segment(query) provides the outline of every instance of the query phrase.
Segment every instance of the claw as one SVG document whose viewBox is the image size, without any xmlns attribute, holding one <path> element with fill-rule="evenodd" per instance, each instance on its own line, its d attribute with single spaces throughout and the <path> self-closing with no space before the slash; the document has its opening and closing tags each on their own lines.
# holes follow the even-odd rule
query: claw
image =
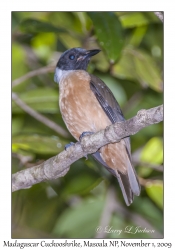
<svg viewBox="0 0 175 250">
<path fill-rule="evenodd" d="M 81 142 L 81 140 L 84 136 L 94 134 L 94 132 L 87 131 L 83 132 L 80 136 L 79 139 Z"/>
<path fill-rule="evenodd" d="M 64 148 L 65 148 L 66 151 L 69 147 L 70 147 L 74 145 L 76 143 L 71 142 L 68 144 L 66 144 Z"/>
</svg>

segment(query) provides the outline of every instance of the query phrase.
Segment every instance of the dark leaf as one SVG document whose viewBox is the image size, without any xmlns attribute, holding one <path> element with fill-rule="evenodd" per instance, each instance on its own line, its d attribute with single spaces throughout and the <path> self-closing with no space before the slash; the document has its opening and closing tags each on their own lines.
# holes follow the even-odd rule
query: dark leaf
<svg viewBox="0 0 175 250">
<path fill-rule="evenodd" d="M 28 18 L 30 19 L 26 19 L 21 22 L 20 26 L 23 32 L 24 30 L 26 34 L 27 33 L 31 33 L 48 32 L 65 32 L 65 29 L 61 28 L 58 28 L 50 23 L 41 21 L 36 19 Z"/>
<path fill-rule="evenodd" d="M 97 38 L 101 47 L 105 50 L 108 57 L 111 63 L 114 63 L 119 57 L 121 53 L 122 48 L 124 44 L 123 34 L 123 30 L 120 22 L 117 16 L 112 12 L 89 12 L 88 14 L 92 20 Z"/>
</svg>

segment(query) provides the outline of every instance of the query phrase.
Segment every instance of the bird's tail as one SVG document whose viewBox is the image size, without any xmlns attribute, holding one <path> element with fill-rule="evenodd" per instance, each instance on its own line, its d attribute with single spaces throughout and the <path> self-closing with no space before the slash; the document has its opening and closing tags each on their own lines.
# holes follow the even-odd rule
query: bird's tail
<svg viewBox="0 0 175 250">
<path fill-rule="evenodd" d="M 101 153 L 97 151 L 94 155 L 93 153 L 93 157 L 104 166 L 105 166 L 106 169 L 117 178 L 123 195 L 125 202 L 127 205 L 128 206 L 133 202 L 134 196 L 134 195 L 139 196 L 140 192 L 140 187 L 139 183 L 135 170 L 132 165 L 128 156 L 127 167 L 127 171 L 126 173 L 122 173 L 118 170 L 110 168 L 103 160 L 100 154 Z"/>
</svg>

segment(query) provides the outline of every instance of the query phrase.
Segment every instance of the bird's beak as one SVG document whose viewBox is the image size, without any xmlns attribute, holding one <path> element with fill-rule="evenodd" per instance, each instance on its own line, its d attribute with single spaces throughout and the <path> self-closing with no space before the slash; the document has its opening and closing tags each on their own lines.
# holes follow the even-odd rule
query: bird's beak
<svg viewBox="0 0 175 250">
<path fill-rule="evenodd" d="M 92 49 L 94 50 L 87 50 L 86 53 L 86 57 L 91 57 L 95 55 L 101 51 L 102 50 L 96 49 Z"/>
<path fill-rule="evenodd" d="M 78 57 L 77 61 L 83 61 L 87 59 L 90 60 L 90 58 L 100 52 L 102 50 L 96 49 L 92 49 L 94 50 L 87 50 L 82 54 Z"/>
<path fill-rule="evenodd" d="M 94 56 L 102 50 L 99 49 L 94 49 L 90 50 L 86 50 L 83 54 L 84 55 L 80 55 L 77 60 L 78 61 L 84 61 L 86 59 L 90 60 L 91 57 Z"/>
</svg>

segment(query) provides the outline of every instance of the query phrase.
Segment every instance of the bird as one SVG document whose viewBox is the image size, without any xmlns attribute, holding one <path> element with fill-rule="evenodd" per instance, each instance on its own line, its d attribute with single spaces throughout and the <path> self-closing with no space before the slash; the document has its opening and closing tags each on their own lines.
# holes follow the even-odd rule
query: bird
<svg viewBox="0 0 175 250">
<path fill-rule="evenodd" d="M 74 138 L 78 141 L 87 133 L 94 133 L 101 130 L 114 123 L 125 121 L 124 116 L 120 107 L 112 92 L 103 81 L 94 75 L 87 72 L 87 67 L 90 61 L 91 57 L 96 55 L 102 50 L 98 49 L 92 49 L 90 50 L 77 47 L 69 49 L 62 53 L 56 65 L 54 77 L 54 81 L 59 84 L 59 105 L 61 114 L 65 124 L 66 124 L 67 128 Z M 132 164 L 131 154 L 130 137 L 127 137 L 120 140 L 120 142 L 108 144 L 102 147 L 96 152 L 92 156 L 108 170 L 111 174 L 117 178 L 126 204 L 128 207 L 133 201 L 135 195 L 140 196 L 140 186 L 136 172 Z"/>
</svg>

